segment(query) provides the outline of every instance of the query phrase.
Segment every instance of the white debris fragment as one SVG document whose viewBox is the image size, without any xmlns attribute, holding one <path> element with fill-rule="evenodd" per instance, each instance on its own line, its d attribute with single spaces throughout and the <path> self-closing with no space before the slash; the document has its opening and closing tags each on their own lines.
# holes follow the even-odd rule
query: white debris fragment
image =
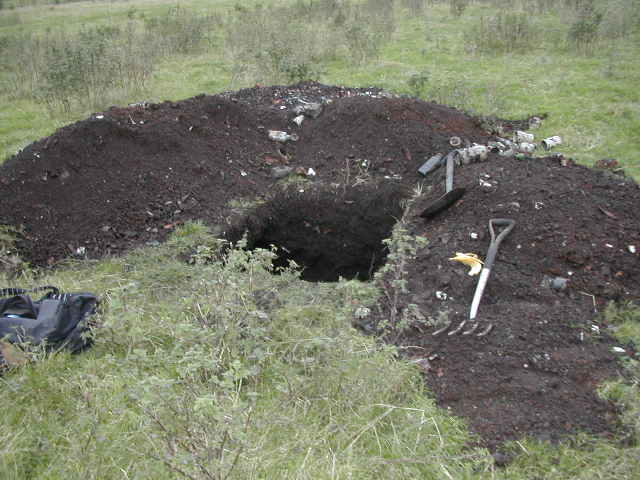
<svg viewBox="0 0 640 480">
<path fill-rule="evenodd" d="M 608 248 L 613 248 L 613 245 L 608 243 L 607 243 L 604 245 Z"/>
<path fill-rule="evenodd" d="M 470 232 L 470 238 L 474 240 L 478 239 L 478 233 L 474 232 Z"/>
<path fill-rule="evenodd" d="M 562 144 L 562 138 L 559 136 L 553 136 L 543 140 L 541 143 L 543 147 L 545 150 L 549 150 L 554 147 L 558 145 Z"/>
<path fill-rule="evenodd" d="M 85 255 L 86 251 L 86 248 L 83 246 L 79 247 L 78 247 L 75 252 L 78 255 Z"/>
<path fill-rule="evenodd" d="M 248 175 L 246 171 L 241 170 L 240 175 L 244 177 Z"/>
<path fill-rule="evenodd" d="M 307 178 L 308 177 L 312 177 L 316 176 L 316 172 L 313 168 L 309 168 L 306 173 Z"/>
<path fill-rule="evenodd" d="M 600 332 L 600 327 L 597 325 L 591 325 L 591 329 L 595 334 L 599 334 Z"/>
<path fill-rule="evenodd" d="M 480 187 L 486 188 L 490 188 L 494 186 L 489 182 L 481 178 L 479 178 L 479 183 Z"/>
<path fill-rule="evenodd" d="M 361 319 L 365 318 L 369 316 L 371 312 L 370 308 L 364 307 L 359 307 L 355 310 L 354 314 L 355 318 L 360 319 Z"/>
<path fill-rule="evenodd" d="M 626 353 L 626 350 L 620 347 L 612 347 L 612 352 L 617 353 Z"/>
<path fill-rule="evenodd" d="M 299 139 L 298 135 L 294 134 L 288 134 L 287 132 L 275 130 L 268 130 L 268 138 L 271 140 L 281 142 L 286 142 L 290 140 L 295 142 Z"/>
<path fill-rule="evenodd" d="M 629 245 L 628 247 L 628 251 L 633 254 L 635 254 L 637 250 L 635 245 Z"/>
<path fill-rule="evenodd" d="M 476 145 L 466 148 L 458 149 L 457 152 L 462 164 L 467 165 L 476 160 L 484 161 L 487 157 L 489 151 L 487 147 L 483 145 Z"/>
<path fill-rule="evenodd" d="M 462 144 L 462 140 L 457 136 L 452 136 L 449 140 L 450 145 L 453 147 L 457 147 L 461 145 Z"/>
<path fill-rule="evenodd" d="M 298 126 L 302 126 L 301 125 L 304 119 L 304 115 L 299 115 L 294 118 L 293 117 L 293 122 L 297 124 Z"/>
<path fill-rule="evenodd" d="M 99 120 L 104 119 L 104 115 L 100 114 L 96 115 L 95 118 Z"/>
<path fill-rule="evenodd" d="M 514 141 L 519 143 L 523 142 L 532 143 L 534 140 L 534 135 L 523 131 L 515 131 Z"/>
<path fill-rule="evenodd" d="M 526 142 L 522 142 L 518 144 L 517 145 L 517 150 L 522 153 L 528 153 L 528 154 L 532 153 L 536 150 L 537 146 L 534 144 Z"/>
<path fill-rule="evenodd" d="M 534 204 L 534 208 L 537 210 L 539 210 L 543 208 L 544 207 L 544 203 L 540 201 L 536 201 Z"/>
<path fill-rule="evenodd" d="M 446 292 L 440 291 L 436 291 L 435 294 L 438 299 L 443 301 L 447 300 L 448 296 Z"/>
<path fill-rule="evenodd" d="M 515 154 L 516 153 L 513 148 L 510 147 L 510 148 L 500 151 L 498 154 L 503 157 L 513 157 Z"/>
</svg>

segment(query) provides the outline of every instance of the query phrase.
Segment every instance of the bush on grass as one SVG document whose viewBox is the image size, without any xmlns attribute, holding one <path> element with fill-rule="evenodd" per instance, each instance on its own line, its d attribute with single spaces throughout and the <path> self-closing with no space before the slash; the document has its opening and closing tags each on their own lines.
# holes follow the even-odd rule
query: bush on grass
<svg viewBox="0 0 640 480">
<path fill-rule="evenodd" d="M 526 51 L 536 46 L 541 37 L 541 30 L 536 24 L 529 13 L 523 12 L 501 11 L 494 15 L 487 17 L 483 16 L 465 33 L 464 38 L 465 44 L 468 51 L 483 54 L 501 54 Z"/>
</svg>

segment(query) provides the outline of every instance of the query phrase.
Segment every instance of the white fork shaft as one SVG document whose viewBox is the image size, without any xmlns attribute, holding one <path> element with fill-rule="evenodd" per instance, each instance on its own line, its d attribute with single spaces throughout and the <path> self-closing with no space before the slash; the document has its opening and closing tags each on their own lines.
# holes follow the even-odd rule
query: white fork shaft
<svg viewBox="0 0 640 480">
<path fill-rule="evenodd" d="M 469 319 L 471 320 L 475 319 L 483 293 L 489 277 L 491 270 L 490 268 L 483 268 L 480 275 L 474 296 L 471 307 Z"/>
</svg>

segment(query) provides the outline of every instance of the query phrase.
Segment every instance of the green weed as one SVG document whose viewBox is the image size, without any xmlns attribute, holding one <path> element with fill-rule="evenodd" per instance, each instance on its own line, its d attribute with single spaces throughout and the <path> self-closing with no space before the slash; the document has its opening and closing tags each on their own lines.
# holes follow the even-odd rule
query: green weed
<svg viewBox="0 0 640 480">
<path fill-rule="evenodd" d="M 401 5 L 409 10 L 411 14 L 415 16 L 424 14 L 428 6 L 427 4 L 431 0 L 401 0 Z"/>
<path fill-rule="evenodd" d="M 0 225 L 0 274 L 4 273 L 13 276 L 17 275 L 22 269 L 26 269 L 28 265 L 24 264 L 20 258 L 16 249 L 16 243 L 20 234 L 20 230 L 14 227 L 4 225 Z"/>
<path fill-rule="evenodd" d="M 577 17 L 569 29 L 567 38 L 570 45 L 576 50 L 585 54 L 592 54 L 599 39 L 599 31 L 604 15 L 596 6 L 593 1 L 583 1 L 580 6 Z"/>
<path fill-rule="evenodd" d="M 502 54 L 514 52 L 521 52 L 535 48 L 539 41 L 542 31 L 533 23 L 530 12 L 521 12 L 501 11 L 490 17 L 481 17 L 475 25 L 465 34 L 465 42 L 468 51 L 484 54 Z"/>
<path fill-rule="evenodd" d="M 415 258 L 419 249 L 425 247 L 427 243 L 427 239 L 423 237 L 415 237 L 407 234 L 406 223 L 411 206 L 421 195 L 421 189 L 417 189 L 413 196 L 405 202 L 403 215 L 394 227 L 391 237 L 383 241 L 388 250 L 387 261 L 375 274 L 374 278 L 381 286 L 382 298 L 378 306 L 382 319 L 377 326 L 378 330 L 387 333 L 392 340 L 396 339 L 408 328 L 417 323 L 426 323 L 426 318 L 416 305 L 410 304 L 403 308 L 406 299 L 408 279 L 407 264 Z"/>
<path fill-rule="evenodd" d="M 617 337 L 625 342 L 637 340 L 640 336 L 640 306 L 632 304 L 628 304 L 618 305 L 614 303 L 610 303 L 604 313 L 605 319 L 612 325 Z"/>
<path fill-rule="evenodd" d="M 429 83 L 430 75 L 426 70 L 422 72 L 413 74 L 407 81 L 410 91 L 413 96 L 418 98 L 422 96 L 426 89 Z"/>
<path fill-rule="evenodd" d="M 470 3 L 470 0 L 449 0 L 450 10 L 451 14 L 455 17 L 460 17 L 466 10 Z"/>
<path fill-rule="evenodd" d="M 83 26 L 78 32 L 50 31 L 2 38 L 0 47 L 7 55 L 9 72 L 8 79 L 13 97 L 29 97 L 46 106 L 51 113 L 62 111 L 66 113 L 84 108 L 96 109 L 105 107 L 117 98 L 139 94 L 144 90 L 157 62 L 162 58 L 178 54 L 192 54 L 211 44 L 217 24 L 214 16 L 201 16 L 180 7 L 169 8 L 163 15 L 148 17 L 142 16 L 143 22 L 138 21 L 134 10 L 129 10 L 126 23 L 119 25 L 110 24 L 93 26 Z"/>
<path fill-rule="evenodd" d="M 234 82 L 254 81 L 271 83 L 286 82 L 290 83 L 305 80 L 318 80 L 324 73 L 324 64 L 333 59 L 343 57 L 361 64 L 379 55 L 380 47 L 395 30 L 393 3 L 386 0 L 368 0 L 363 4 L 326 0 L 319 2 L 297 2 L 291 6 L 259 6 L 252 8 L 237 6 L 227 28 L 227 44 L 231 57 Z"/>
</svg>

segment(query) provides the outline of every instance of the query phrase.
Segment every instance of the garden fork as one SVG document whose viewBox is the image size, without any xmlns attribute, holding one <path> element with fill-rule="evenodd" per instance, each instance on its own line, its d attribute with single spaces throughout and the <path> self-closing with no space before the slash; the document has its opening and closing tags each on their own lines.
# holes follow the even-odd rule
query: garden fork
<svg viewBox="0 0 640 480">
<path fill-rule="evenodd" d="M 463 321 L 453 330 L 448 333 L 448 335 L 454 335 L 460 333 L 464 328 L 468 321 L 474 322 L 471 328 L 461 333 L 465 335 L 473 334 L 479 328 L 479 323 L 475 320 L 483 293 L 485 288 L 498 252 L 499 245 L 514 227 L 516 222 L 511 219 L 498 219 L 489 220 L 489 229 L 491 237 L 491 241 L 487 255 L 478 281 L 471 307 L 469 319 Z M 484 330 L 475 335 L 481 337 L 487 335 L 494 326 L 490 323 Z M 450 324 L 433 333 L 434 336 L 442 333 L 449 328 Z M 496 235 L 495 227 L 504 227 L 500 233 Z"/>
</svg>

